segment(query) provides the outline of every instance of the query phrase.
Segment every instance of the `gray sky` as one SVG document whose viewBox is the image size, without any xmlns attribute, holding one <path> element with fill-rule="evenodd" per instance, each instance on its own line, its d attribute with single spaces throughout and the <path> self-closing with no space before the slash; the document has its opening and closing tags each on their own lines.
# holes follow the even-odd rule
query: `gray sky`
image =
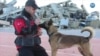
<svg viewBox="0 0 100 56">
<path fill-rule="evenodd" d="M 100 0 L 72 0 L 72 2 L 76 3 L 79 8 L 82 3 L 86 8 L 88 12 L 97 11 L 99 11 L 100 13 Z M 49 5 L 48 4 L 52 3 L 56 3 L 65 1 L 67 0 L 36 0 L 36 4 L 37 2 L 38 6 L 42 7 L 41 6 Z M 24 5 L 27 0 L 17 0 L 17 2 L 15 6 L 21 6 L 19 7 L 23 6 L 24 6 Z M 94 7 L 96 8 L 92 8 L 90 7 L 90 3 L 91 3 L 94 2 L 96 6 Z M 7 2 L 13 1 L 11 0 L 7 0 Z"/>
</svg>

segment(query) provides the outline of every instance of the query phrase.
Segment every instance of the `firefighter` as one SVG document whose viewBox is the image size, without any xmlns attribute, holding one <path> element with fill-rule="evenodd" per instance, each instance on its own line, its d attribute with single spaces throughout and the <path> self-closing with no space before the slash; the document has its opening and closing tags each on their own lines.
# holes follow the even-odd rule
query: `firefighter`
<svg viewBox="0 0 100 56">
<path fill-rule="evenodd" d="M 41 40 L 39 36 L 41 35 L 41 29 L 39 26 L 38 28 L 39 20 L 37 19 L 33 16 L 35 13 L 36 9 L 38 9 L 38 7 L 35 2 L 34 0 L 28 0 L 25 5 L 25 7 L 22 11 L 21 15 L 15 18 L 14 22 L 13 20 L 13 24 L 15 31 L 15 35 L 17 36 L 15 40 L 15 44 L 17 48 L 19 55 L 20 56 L 48 56 L 48 55 L 45 50 L 40 44 L 41 44 Z"/>
</svg>

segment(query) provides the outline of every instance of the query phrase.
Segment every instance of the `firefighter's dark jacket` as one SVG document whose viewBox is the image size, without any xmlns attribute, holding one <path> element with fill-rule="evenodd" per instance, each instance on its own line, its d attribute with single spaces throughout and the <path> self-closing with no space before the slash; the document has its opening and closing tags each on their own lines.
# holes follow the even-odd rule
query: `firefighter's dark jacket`
<svg viewBox="0 0 100 56">
<path fill-rule="evenodd" d="M 15 30 L 15 34 L 18 35 L 22 35 L 35 34 L 37 33 L 37 30 L 38 26 L 34 23 L 34 19 L 24 10 L 22 11 L 22 15 L 19 16 L 15 19 L 13 23 Z M 24 18 L 25 16 L 27 19 L 26 21 Z"/>
<path fill-rule="evenodd" d="M 36 35 L 38 31 L 38 28 L 40 28 L 34 23 L 34 18 L 30 16 L 30 14 L 26 12 L 25 9 L 23 10 L 21 15 L 15 18 L 14 22 L 13 22 L 13 25 L 15 30 L 15 33 L 17 35 L 17 38 L 16 38 L 15 43 L 16 45 L 20 45 L 21 46 L 21 41 L 22 41 L 22 39 L 24 39 L 26 35 L 27 36 L 27 35 L 33 35 L 33 36 Z M 19 35 L 24 36 L 24 37 L 22 37 L 22 38 L 18 37 Z M 27 20 L 24 18 L 25 17 L 27 18 Z M 39 40 L 39 42 L 42 42 Z M 19 39 L 21 39 L 20 41 Z M 38 39 L 36 39 L 38 41 Z M 39 37 L 36 37 L 39 38 Z M 26 41 L 26 40 L 25 40 Z M 30 41 L 30 40 L 29 41 Z M 32 40 L 33 41 L 33 40 Z M 17 42 L 17 43 L 16 43 Z M 26 42 L 25 42 L 26 43 Z M 31 42 L 30 43 L 31 43 Z"/>
</svg>

